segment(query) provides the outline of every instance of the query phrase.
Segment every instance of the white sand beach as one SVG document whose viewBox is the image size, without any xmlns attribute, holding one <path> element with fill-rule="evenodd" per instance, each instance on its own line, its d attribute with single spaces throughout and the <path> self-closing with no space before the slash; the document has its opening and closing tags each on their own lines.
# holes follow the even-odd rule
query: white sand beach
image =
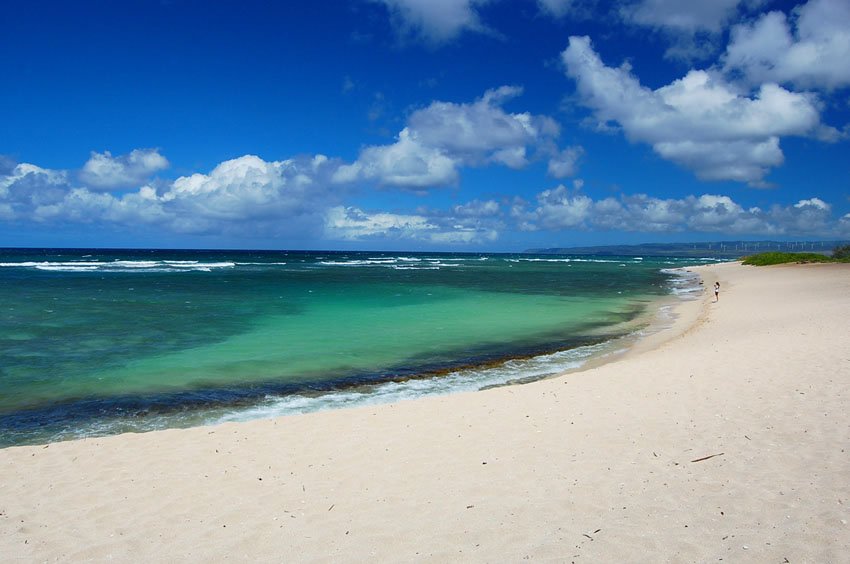
<svg viewBox="0 0 850 564">
<path fill-rule="evenodd" d="M 755 268 L 733 263 L 699 268 L 707 289 L 718 279 L 723 287 L 717 304 L 710 289 L 700 301 L 683 304 L 676 326 L 645 340 L 627 355 L 602 366 L 530 384 L 361 408 L 210 427 L 153 432 L 0 450 L 0 553 L 2 561 L 208 561 L 323 562 L 342 561 L 515 562 L 525 560 L 560 562 L 847 562 L 850 544 L 850 264 L 802 265 Z"/>
</svg>

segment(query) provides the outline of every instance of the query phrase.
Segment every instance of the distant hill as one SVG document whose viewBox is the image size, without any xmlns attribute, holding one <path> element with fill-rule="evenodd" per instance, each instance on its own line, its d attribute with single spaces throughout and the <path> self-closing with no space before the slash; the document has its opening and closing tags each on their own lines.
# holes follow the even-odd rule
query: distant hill
<svg viewBox="0 0 850 564">
<path fill-rule="evenodd" d="M 711 258 L 734 259 L 756 253 L 770 251 L 793 252 L 811 252 L 829 254 L 835 247 L 848 243 L 841 241 L 792 242 L 768 241 L 723 241 L 718 242 L 684 243 L 655 243 L 649 244 L 576 247 L 535 248 L 524 251 L 530 254 L 587 255 L 618 256 L 645 256 Z"/>
</svg>

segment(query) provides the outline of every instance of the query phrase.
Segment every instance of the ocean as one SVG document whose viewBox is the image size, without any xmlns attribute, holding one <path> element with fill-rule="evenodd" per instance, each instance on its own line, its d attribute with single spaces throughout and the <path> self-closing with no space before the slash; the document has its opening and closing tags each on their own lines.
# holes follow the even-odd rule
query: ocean
<svg viewBox="0 0 850 564">
<path fill-rule="evenodd" d="M 37 249 L 0 249 L 0 447 L 274 416 L 471 390 L 541 378 L 579 367 L 590 358 L 612 353 L 644 330 L 664 300 L 701 293 L 697 279 L 682 268 L 714 260 L 635 257 L 359 252 Z"/>
</svg>

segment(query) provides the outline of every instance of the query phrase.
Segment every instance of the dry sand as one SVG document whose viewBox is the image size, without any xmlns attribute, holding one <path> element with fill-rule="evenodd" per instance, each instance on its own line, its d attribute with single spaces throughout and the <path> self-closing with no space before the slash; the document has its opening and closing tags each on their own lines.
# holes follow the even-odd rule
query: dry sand
<svg viewBox="0 0 850 564">
<path fill-rule="evenodd" d="M 719 304 L 709 295 L 685 308 L 677 327 L 641 344 L 633 354 L 600 367 L 530 384 L 379 406 L 243 423 L 0 450 L 0 559 L 4 561 L 84 560 L 153 561 L 468 561 L 513 562 L 528 559 L 559 562 L 848 562 L 850 547 L 850 265 L 814 265 L 758 268 L 724 264 L 700 269 L 708 289 L 716 278 L 723 284 Z"/>
</svg>

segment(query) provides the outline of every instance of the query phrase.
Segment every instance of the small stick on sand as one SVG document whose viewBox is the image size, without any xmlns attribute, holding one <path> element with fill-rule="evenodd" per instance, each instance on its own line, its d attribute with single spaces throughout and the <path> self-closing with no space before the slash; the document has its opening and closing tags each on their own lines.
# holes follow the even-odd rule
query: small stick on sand
<svg viewBox="0 0 850 564">
<path fill-rule="evenodd" d="M 696 459 L 691 461 L 692 463 L 707 460 L 711 458 L 724 455 L 726 453 L 716 453 L 718 454 L 714 454 L 699 458 Z"/>
</svg>

